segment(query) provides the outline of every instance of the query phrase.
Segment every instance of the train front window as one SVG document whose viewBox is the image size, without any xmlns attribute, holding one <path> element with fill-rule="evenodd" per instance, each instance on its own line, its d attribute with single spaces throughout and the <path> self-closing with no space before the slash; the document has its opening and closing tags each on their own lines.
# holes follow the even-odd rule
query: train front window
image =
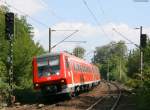
<svg viewBox="0 0 150 110">
<path fill-rule="evenodd" d="M 37 59 L 38 65 L 38 76 L 40 77 L 44 76 L 48 76 L 56 74 L 58 75 L 59 73 L 60 68 L 59 59 L 59 55 L 55 56 L 49 56 L 41 58 L 39 58 Z"/>
</svg>

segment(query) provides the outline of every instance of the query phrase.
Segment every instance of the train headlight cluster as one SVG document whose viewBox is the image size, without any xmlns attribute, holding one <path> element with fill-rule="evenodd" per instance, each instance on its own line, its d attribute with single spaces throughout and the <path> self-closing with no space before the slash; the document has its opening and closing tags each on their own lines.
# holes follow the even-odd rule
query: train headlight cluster
<svg viewBox="0 0 150 110">
<path fill-rule="evenodd" d="M 59 75 L 59 72 L 57 72 L 56 75 Z"/>
<path fill-rule="evenodd" d="M 35 84 L 36 87 L 40 86 L 38 85 L 40 84 Z"/>
<path fill-rule="evenodd" d="M 66 81 L 63 79 L 62 78 L 61 83 L 64 83 Z"/>
</svg>

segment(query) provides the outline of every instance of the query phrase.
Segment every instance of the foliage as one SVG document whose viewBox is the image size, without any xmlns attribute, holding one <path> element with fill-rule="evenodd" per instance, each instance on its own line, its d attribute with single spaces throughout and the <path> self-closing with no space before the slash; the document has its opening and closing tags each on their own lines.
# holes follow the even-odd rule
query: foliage
<svg viewBox="0 0 150 110">
<path fill-rule="evenodd" d="M 143 74 L 140 73 L 140 50 L 138 49 L 135 50 L 129 54 L 128 62 L 127 67 L 128 65 L 128 71 L 127 73 L 130 78 L 132 78 L 131 80 L 127 82 L 127 86 L 128 84 L 129 86 L 137 89 L 135 89 L 136 93 L 135 100 L 137 104 L 137 109 L 140 110 L 149 110 L 150 100 L 150 40 L 148 40 L 146 48 L 142 49 L 143 51 L 143 60 L 144 64 L 143 69 Z M 141 79 L 142 77 L 142 81 Z"/>
<path fill-rule="evenodd" d="M 126 82 L 125 84 L 129 87 L 132 88 L 140 88 L 142 84 L 142 81 L 137 79 L 130 79 L 127 81 Z"/>
<path fill-rule="evenodd" d="M 31 88 L 32 86 L 32 60 L 33 56 L 35 56 L 44 52 L 44 49 L 38 44 L 40 43 L 35 43 L 33 40 L 33 27 L 29 24 L 27 22 L 25 17 L 24 16 L 18 17 L 16 13 L 15 18 L 15 37 L 13 41 L 13 60 L 14 81 L 15 87 L 24 88 Z M 0 79 L 2 79 L 6 77 L 7 79 L 3 81 L 4 83 L 4 85 L 1 87 L 6 87 L 5 83 L 6 84 L 8 84 L 8 74 L 6 74 L 8 69 L 8 65 L 7 60 L 9 48 L 9 43 L 5 38 L 5 15 L 6 11 L 9 11 L 7 7 L 2 6 L 1 8 L 0 6 L 0 76 L 1 74 Z M 3 83 L 0 83 L 0 88 L 1 86 Z"/>
<path fill-rule="evenodd" d="M 127 75 L 132 78 L 137 78 L 139 73 L 140 73 L 140 68 L 139 70 L 140 64 L 140 50 L 138 49 L 136 50 L 131 51 L 133 52 L 130 51 L 128 59 L 127 67 L 128 69 Z"/>
<path fill-rule="evenodd" d="M 137 92 L 135 99 L 136 99 L 137 107 L 138 110 L 149 110 L 150 100 L 150 80 L 147 80 L 143 81 L 143 84 L 141 88 L 139 88 L 136 90 Z"/>
<path fill-rule="evenodd" d="M 144 50 L 143 52 L 144 56 L 143 60 L 144 62 L 144 72 L 143 70 L 144 75 L 143 78 L 147 79 L 145 80 L 150 80 L 150 40 L 148 40 L 147 45 L 147 46 Z"/>
<path fill-rule="evenodd" d="M 0 84 L 4 83 L 6 81 L 6 77 L 5 77 L 7 72 L 6 71 L 6 67 L 2 61 L 0 59 L 0 81 L 1 83 Z"/>
<path fill-rule="evenodd" d="M 118 79 L 118 81 L 121 77 L 121 80 L 126 80 L 126 65 L 127 59 L 126 61 L 127 53 L 127 48 L 124 42 L 122 41 L 118 41 L 120 42 L 112 42 L 107 45 L 101 47 L 97 47 L 95 53 L 93 60 L 92 58 L 93 62 L 93 63 L 97 63 L 102 66 L 99 66 L 100 68 L 101 73 L 103 78 L 105 79 L 107 78 L 107 74 L 109 71 L 109 77 L 111 80 Z"/>
<path fill-rule="evenodd" d="M 2 61 L 0 59 L 0 102 L 2 102 L 6 101 L 6 100 L 8 97 L 8 87 L 7 80 L 8 78 L 6 76 L 7 71 L 6 73 L 6 67 Z"/>
<path fill-rule="evenodd" d="M 141 79 L 142 76 L 142 78 L 147 80 L 150 79 L 150 40 L 148 40 L 147 45 L 147 47 L 143 49 L 143 62 L 144 64 L 143 69 L 143 73 L 141 77 L 140 69 L 140 51 L 139 49 L 133 50 L 135 51 L 130 52 L 128 59 L 129 59 L 128 61 L 127 68 L 128 66 L 128 70 L 127 75 L 132 78 L 137 79 Z"/>
<path fill-rule="evenodd" d="M 40 47 L 38 43 L 36 45 L 32 39 L 32 37 L 29 32 L 32 31 L 30 27 L 31 26 L 27 24 L 25 18 L 23 17 L 19 20 L 18 18 L 16 21 L 16 34 L 14 46 L 14 71 L 15 75 L 14 79 L 15 81 L 15 85 L 25 87 L 25 86 L 30 87 L 32 84 L 32 60 L 33 56 L 38 55 L 36 54 L 41 54 L 43 51 L 42 47 Z"/>
<path fill-rule="evenodd" d="M 83 58 L 85 53 L 85 49 L 79 46 L 75 47 L 73 50 L 73 54 L 78 57 L 81 58 Z"/>
</svg>

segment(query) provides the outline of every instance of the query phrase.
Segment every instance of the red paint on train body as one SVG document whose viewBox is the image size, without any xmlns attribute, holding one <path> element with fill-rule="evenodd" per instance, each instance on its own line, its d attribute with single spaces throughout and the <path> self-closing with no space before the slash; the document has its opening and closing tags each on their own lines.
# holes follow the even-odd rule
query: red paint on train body
<svg viewBox="0 0 150 110">
<path fill-rule="evenodd" d="M 99 71 L 97 67 L 79 58 L 64 52 L 59 52 L 61 53 L 49 53 L 36 57 L 33 58 L 33 80 L 34 88 L 36 89 L 40 89 L 43 93 L 48 95 L 67 93 L 74 93 L 79 91 L 83 89 L 91 88 L 91 87 L 100 83 L 101 78 L 100 75 Z"/>
</svg>

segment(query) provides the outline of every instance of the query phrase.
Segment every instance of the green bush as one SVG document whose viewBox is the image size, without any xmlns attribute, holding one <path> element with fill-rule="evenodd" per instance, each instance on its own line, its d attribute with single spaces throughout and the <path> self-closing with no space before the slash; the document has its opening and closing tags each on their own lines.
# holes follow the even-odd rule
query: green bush
<svg viewBox="0 0 150 110">
<path fill-rule="evenodd" d="M 128 86 L 132 88 L 137 88 L 141 87 L 142 83 L 143 84 L 141 80 L 133 79 L 131 79 L 127 81 L 126 84 Z"/>
<path fill-rule="evenodd" d="M 8 90 L 9 86 L 8 88 L 6 73 L 8 73 L 6 71 L 6 67 L 2 61 L 0 59 L 0 103 L 6 102 L 6 101 L 8 98 Z"/>
<path fill-rule="evenodd" d="M 150 100 L 150 81 L 148 80 L 143 82 L 143 86 L 141 88 L 137 89 L 137 94 L 136 98 L 137 106 L 138 110 L 149 110 Z"/>
</svg>

